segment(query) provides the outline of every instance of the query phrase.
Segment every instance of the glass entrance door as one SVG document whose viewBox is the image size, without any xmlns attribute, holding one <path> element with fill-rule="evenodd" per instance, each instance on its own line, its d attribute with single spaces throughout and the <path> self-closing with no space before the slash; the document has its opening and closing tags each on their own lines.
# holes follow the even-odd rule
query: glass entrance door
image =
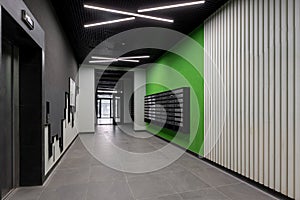
<svg viewBox="0 0 300 200">
<path fill-rule="evenodd" d="M 101 99 L 101 117 L 99 118 L 110 118 L 111 116 L 111 100 L 109 99 Z"/>
</svg>

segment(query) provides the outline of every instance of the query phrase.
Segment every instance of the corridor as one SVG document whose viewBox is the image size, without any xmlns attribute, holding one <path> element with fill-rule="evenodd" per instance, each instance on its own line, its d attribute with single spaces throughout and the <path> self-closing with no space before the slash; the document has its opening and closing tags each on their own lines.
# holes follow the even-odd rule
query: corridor
<svg viewBox="0 0 300 200">
<path fill-rule="evenodd" d="M 225 173 L 185 152 L 177 161 L 160 170 L 150 173 L 138 174 L 126 173 L 114 170 L 104 165 L 94 158 L 86 149 L 81 141 L 79 136 L 72 145 L 54 171 L 42 187 L 37 187 L 19 188 L 14 191 L 9 199 L 12 200 L 203 200 L 262 200 L 275 199 L 267 194 L 251 186 L 232 176 Z M 106 125 L 96 127 L 96 134 L 88 134 L 92 137 L 97 138 L 104 136 L 111 139 L 112 143 L 109 145 L 117 145 L 122 149 L 137 153 L 154 151 L 161 148 L 168 143 L 145 132 L 134 133 L 131 129 L 132 134 L 142 134 L 144 138 L 136 138 L 131 135 L 124 133 L 119 127 Z M 121 129 L 128 131 L 131 127 L 126 127 Z M 86 133 L 85 137 L 89 137 Z"/>
</svg>

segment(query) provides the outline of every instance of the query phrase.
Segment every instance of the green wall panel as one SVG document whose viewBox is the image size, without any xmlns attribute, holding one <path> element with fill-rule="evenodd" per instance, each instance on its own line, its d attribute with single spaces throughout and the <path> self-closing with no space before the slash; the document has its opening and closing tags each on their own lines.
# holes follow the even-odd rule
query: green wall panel
<svg viewBox="0 0 300 200">
<path fill-rule="evenodd" d="M 201 148 L 204 140 L 204 81 L 203 77 L 204 61 L 204 29 L 202 25 L 189 35 L 193 39 L 203 47 L 199 50 L 195 50 L 188 41 L 183 41 L 175 47 L 177 52 L 184 52 L 183 54 L 189 55 L 189 59 L 197 60 L 196 67 L 182 57 L 173 53 L 169 52 L 164 55 L 152 66 L 147 69 L 147 77 L 146 94 L 148 95 L 182 87 L 190 87 L 191 89 L 190 111 L 191 125 L 191 130 L 190 134 L 176 133 L 166 129 L 159 130 L 161 128 L 151 125 L 146 126 L 148 131 L 159 136 L 200 155 L 203 156 L 203 149 Z"/>
</svg>

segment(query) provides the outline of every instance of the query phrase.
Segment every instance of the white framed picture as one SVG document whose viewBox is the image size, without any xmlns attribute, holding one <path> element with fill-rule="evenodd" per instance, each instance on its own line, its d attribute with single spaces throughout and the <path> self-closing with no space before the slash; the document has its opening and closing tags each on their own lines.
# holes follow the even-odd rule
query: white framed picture
<svg viewBox="0 0 300 200">
<path fill-rule="evenodd" d="M 69 79 L 70 81 L 69 85 L 70 89 L 70 106 L 75 107 L 76 105 L 76 82 L 71 78 Z"/>
</svg>

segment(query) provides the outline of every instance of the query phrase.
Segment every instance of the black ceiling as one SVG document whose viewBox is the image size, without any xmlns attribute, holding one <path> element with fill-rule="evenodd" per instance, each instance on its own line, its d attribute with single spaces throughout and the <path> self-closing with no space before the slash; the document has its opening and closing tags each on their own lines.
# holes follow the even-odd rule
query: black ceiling
<svg viewBox="0 0 300 200">
<path fill-rule="evenodd" d="M 174 19 L 174 23 L 167 23 L 144 19 L 136 18 L 137 20 L 90 28 L 83 28 L 84 24 L 91 23 L 113 20 L 126 17 L 128 16 L 106 12 L 87 9 L 83 7 L 83 3 L 109 8 L 127 11 L 134 12 L 141 8 L 165 5 L 177 3 L 188 2 L 181 0 L 115 0 L 50 0 L 52 3 L 55 9 L 63 27 L 69 38 L 72 46 L 74 50 L 77 61 L 81 64 L 89 53 L 93 49 L 101 42 L 110 37 L 121 32 L 135 28 L 144 27 L 161 27 L 175 30 L 185 34 L 189 34 L 214 12 L 225 3 L 229 0 L 206 0 L 205 4 L 195 6 L 165 10 L 151 12 L 142 14 L 165 18 Z M 144 50 L 133 52 L 129 55 L 151 55 L 151 59 L 147 60 L 151 62 L 155 61 L 160 56 L 164 53 L 163 51 L 148 49 L 142 49 Z M 126 67 L 133 67 L 137 64 L 124 63 L 114 63 L 114 65 L 122 65 L 126 64 Z M 114 48 L 118 48 L 116 45 Z"/>
<path fill-rule="evenodd" d="M 95 73 L 95 79 L 97 87 L 97 90 L 107 91 L 108 89 L 109 91 L 116 90 L 121 90 L 123 89 L 118 88 L 123 86 L 121 81 L 120 83 L 120 79 L 122 78 L 126 78 L 133 79 L 133 73 L 131 72 L 122 71 L 118 70 L 113 70 L 108 69 L 104 70 L 96 70 Z"/>
</svg>

